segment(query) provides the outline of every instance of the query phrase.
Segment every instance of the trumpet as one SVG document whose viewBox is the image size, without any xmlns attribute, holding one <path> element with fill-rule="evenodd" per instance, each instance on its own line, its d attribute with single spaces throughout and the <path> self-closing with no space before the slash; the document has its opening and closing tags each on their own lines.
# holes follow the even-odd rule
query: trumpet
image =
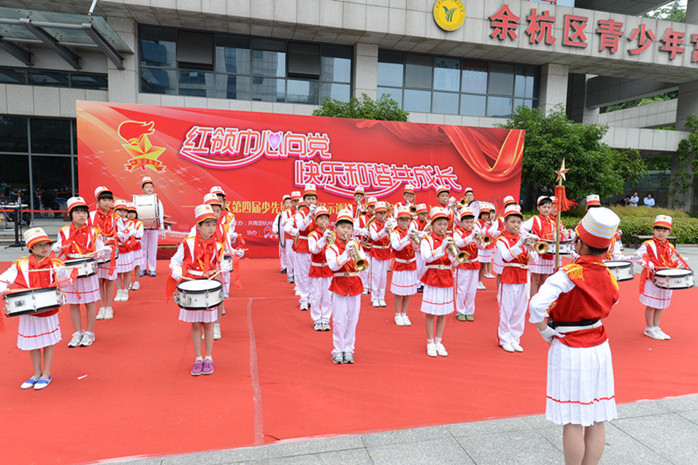
<svg viewBox="0 0 698 465">
<path fill-rule="evenodd" d="M 527 238 L 523 244 L 530 250 L 534 251 L 540 255 L 545 255 L 548 251 L 550 247 L 548 243 L 544 241 L 537 240 L 533 238 Z"/>
<path fill-rule="evenodd" d="M 479 243 L 485 246 L 489 246 L 493 243 L 493 239 L 491 236 L 479 233 L 475 233 L 475 240 Z"/>
<path fill-rule="evenodd" d="M 467 206 L 467 202 L 464 197 L 457 201 L 461 208 L 463 208 Z"/>
<path fill-rule="evenodd" d="M 457 261 L 460 263 L 464 263 L 468 261 L 468 255 L 465 251 L 461 251 L 454 243 L 450 243 L 447 248 L 451 255 L 455 256 Z M 448 236 L 449 237 L 453 238 L 451 237 L 453 236 Z"/>
<path fill-rule="evenodd" d="M 357 271 L 362 272 L 366 270 L 369 265 L 367 260 L 361 257 L 358 251 L 359 244 L 355 240 L 350 241 L 357 247 L 349 249 L 349 254 L 354 262 Z"/>
<path fill-rule="evenodd" d="M 410 238 L 415 245 L 418 246 L 420 245 L 422 239 L 418 232 L 414 230 L 410 230 L 409 234 Z"/>
<path fill-rule="evenodd" d="M 409 211 L 412 216 L 413 214 L 413 216 L 417 214 L 417 209 L 416 205 L 412 204 L 409 207 Z"/>
</svg>

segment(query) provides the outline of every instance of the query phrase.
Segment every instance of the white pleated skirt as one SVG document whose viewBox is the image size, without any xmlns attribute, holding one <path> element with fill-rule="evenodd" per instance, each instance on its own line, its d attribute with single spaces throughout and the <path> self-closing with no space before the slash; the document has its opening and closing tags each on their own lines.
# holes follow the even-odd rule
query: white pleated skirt
<svg viewBox="0 0 698 465">
<path fill-rule="evenodd" d="M 146 266 L 146 261 L 145 250 L 141 248 L 132 252 L 134 256 L 134 265 L 133 263 L 134 268 L 137 267 L 141 267 L 143 270 Z"/>
<path fill-rule="evenodd" d="M 478 261 L 481 263 L 491 263 L 493 259 L 494 253 L 494 249 L 484 249 L 482 250 L 478 250 Z"/>
<path fill-rule="evenodd" d="M 116 273 L 127 273 L 133 270 L 134 266 L 134 252 L 127 252 L 125 253 L 120 253 L 116 259 Z"/>
<path fill-rule="evenodd" d="M 117 268 L 116 266 L 113 273 L 109 275 L 109 270 L 112 262 L 108 262 L 98 265 L 97 276 L 99 279 L 116 280 L 117 274 Z M 119 257 L 117 257 L 117 265 L 118 267 L 118 261 Z"/>
<path fill-rule="evenodd" d="M 657 309 L 664 309 L 668 308 L 671 302 L 672 290 L 660 288 L 655 285 L 651 279 L 646 279 L 643 292 L 640 295 L 639 299 L 642 304 Z"/>
<path fill-rule="evenodd" d="M 88 277 L 77 278 L 72 287 L 69 286 L 64 290 L 66 298 L 66 303 L 71 304 L 85 304 L 98 301 L 100 300 L 100 296 L 98 275 L 93 275 Z"/>
<path fill-rule="evenodd" d="M 618 417 L 615 400 L 613 370 L 611 353 L 608 341 L 597 346 L 586 348 L 568 347 L 555 338 L 550 348 L 548 356 L 546 418 L 557 424 L 576 424 L 584 426 L 590 426 L 597 422 L 609 421 Z"/>
<path fill-rule="evenodd" d="M 408 270 L 404 271 L 393 271 L 390 290 L 394 295 L 407 296 L 416 294 L 418 281 L 416 270 Z"/>
<path fill-rule="evenodd" d="M 32 315 L 20 315 L 17 344 L 18 348 L 25 351 L 35 350 L 54 345 L 61 340 L 61 335 L 58 314 L 55 314 L 48 317 L 39 317 Z"/>
<path fill-rule="evenodd" d="M 422 305 L 421 306 L 421 312 L 437 316 L 451 314 L 454 310 L 453 287 L 444 288 L 424 285 Z"/>
<path fill-rule="evenodd" d="M 531 254 L 529 258 L 529 269 L 531 273 L 542 274 L 552 274 L 554 270 L 554 259 L 545 259 L 540 256 L 536 254 Z"/>
<path fill-rule="evenodd" d="M 193 323 L 199 322 L 204 323 L 211 323 L 216 321 L 218 316 L 218 307 L 210 309 L 200 310 L 188 310 L 180 307 L 179 320 L 184 322 Z"/>
</svg>

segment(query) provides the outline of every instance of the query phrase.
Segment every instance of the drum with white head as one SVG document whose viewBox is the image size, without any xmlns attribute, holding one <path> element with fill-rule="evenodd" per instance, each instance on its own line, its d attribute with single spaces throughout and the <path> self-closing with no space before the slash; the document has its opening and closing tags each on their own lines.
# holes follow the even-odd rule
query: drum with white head
<svg viewBox="0 0 698 465">
<path fill-rule="evenodd" d="M 615 277 L 617 281 L 625 281 L 634 279 L 634 274 L 632 262 L 628 261 L 614 260 L 608 260 L 602 262 L 606 265 L 609 270 Z"/>
<path fill-rule="evenodd" d="M 692 270 L 686 269 L 671 268 L 669 269 L 655 270 L 653 279 L 655 286 L 665 289 L 686 289 L 694 287 L 694 278 Z"/>
<path fill-rule="evenodd" d="M 136 209 L 138 215 L 138 219 L 142 222 L 145 229 L 160 229 L 160 223 L 159 204 L 157 194 L 144 194 L 142 195 L 133 195 L 133 203 Z"/>
<path fill-rule="evenodd" d="M 175 303 L 186 310 L 204 310 L 214 308 L 220 305 L 224 299 L 222 282 L 214 279 L 196 279 L 180 282 L 177 286 L 177 291 L 174 295 Z"/>
<path fill-rule="evenodd" d="M 12 292 L 5 294 L 4 298 L 6 306 L 6 313 L 8 317 L 46 312 L 60 307 L 63 303 L 63 295 L 56 286 L 44 288 L 30 289 Z"/>
<path fill-rule="evenodd" d="M 96 259 L 88 256 L 83 258 L 77 258 L 66 260 L 63 265 L 70 270 L 74 269 L 78 269 L 78 278 L 87 277 L 94 275 L 97 271 L 98 265 Z"/>
</svg>

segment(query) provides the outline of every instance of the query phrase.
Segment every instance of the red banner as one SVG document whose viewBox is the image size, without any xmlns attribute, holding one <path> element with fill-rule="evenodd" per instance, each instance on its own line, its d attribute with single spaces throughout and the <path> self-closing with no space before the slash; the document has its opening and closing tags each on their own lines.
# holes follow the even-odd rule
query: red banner
<svg viewBox="0 0 698 465">
<path fill-rule="evenodd" d="M 94 201 L 92 193 L 97 186 L 106 185 L 117 197 L 130 199 L 133 194 L 141 194 L 140 181 L 145 174 L 154 180 L 155 190 L 175 231 L 188 231 L 193 223 L 193 209 L 214 184 L 222 186 L 237 221 L 237 232 L 246 239 L 250 257 L 277 257 L 277 238 L 270 229 L 283 195 L 312 182 L 317 186 L 319 201 L 334 213 L 351 201 L 354 188 L 361 184 L 367 194 L 392 203 L 402 200 L 404 184 L 414 185 L 418 203 L 435 204 L 435 187 L 449 185 L 453 196 L 461 198 L 466 187 L 473 187 L 477 199 L 491 202 L 500 207 L 505 194 L 518 198 L 524 138 L 524 131 L 495 128 L 479 128 L 448 125 L 359 120 L 280 114 L 78 101 L 77 108 L 79 188 L 88 203 Z"/>
</svg>

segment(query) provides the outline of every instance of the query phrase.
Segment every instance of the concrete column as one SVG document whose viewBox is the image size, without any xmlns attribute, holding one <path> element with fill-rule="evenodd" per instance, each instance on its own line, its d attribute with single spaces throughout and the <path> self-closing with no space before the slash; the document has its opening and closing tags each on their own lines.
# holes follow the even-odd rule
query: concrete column
<svg viewBox="0 0 698 465">
<path fill-rule="evenodd" d="M 361 97 L 362 93 L 366 93 L 371 99 L 376 99 L 377 95 L 377 77 L 378 55 L 378 46 L 374 44 L 358 43 L 354 49 L 354 96 Z"/>
<path fill-rule="evenodd" d="M 113 17 L 109 17 L 109 23 L 133 52 L 133 54 L 125 54 L 123 62 L 124 69 L 120 70 L 109 60 L 107 60 L 108 70 L 108 78 L 109 100 L 113 102 L 128 103 L 136 103 L 139 85 L 138 64 L 138 53 L 137 30 L 136 22 L 132 18 Z"/>
<path fill-rule="evenodd" d="M 569 66 L 558 64 L 550 63 L 543 66 L 541 70 L 541 81 L 539 107 L 545 114 L 549 114 L 557 104 L 561 104 L 565 109 L 567 101 L 567 93 L 569 70 Z"/>
</svg>

